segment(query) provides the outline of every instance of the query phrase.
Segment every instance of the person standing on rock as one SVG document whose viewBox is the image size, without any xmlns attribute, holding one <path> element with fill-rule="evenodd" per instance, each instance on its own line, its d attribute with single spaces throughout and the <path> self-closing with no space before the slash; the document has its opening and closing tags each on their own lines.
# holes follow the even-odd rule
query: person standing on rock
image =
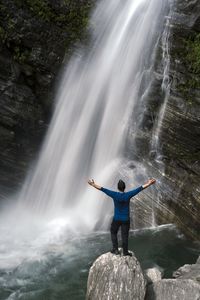
<svg viewBox="0 0 200 300">
<path fill-rule="evenodd" d="M 150 179 L 143 185 L 135 189 L 125 192 L 126 185 L 124 181 L 119 180 L 118 184 L 118 188 L 119 192 L 113 191 L 102 187 L 96 184 L 93 179 L 88 181 L 88 184 L 99 190 L 103 192 L 108 196 L 112 198 L 114 203 L 114 215 L 110 230 L 111 234 L 111 238 L 113 246 L 111 253 L 118 255 L 120 253 L 118 249 L 118 241 L 117 234 L 121 225 L 122 246 L 123 250 L 123 255 L 126 256 L 128 255 L 131 256 L 133 255 L 128 251 L 128 240 L 130 225 L 130 217 L 129 213 L 130 199 L 146 188 L 155 183 L 157 181 L 154 179 Z"/>
</svg>

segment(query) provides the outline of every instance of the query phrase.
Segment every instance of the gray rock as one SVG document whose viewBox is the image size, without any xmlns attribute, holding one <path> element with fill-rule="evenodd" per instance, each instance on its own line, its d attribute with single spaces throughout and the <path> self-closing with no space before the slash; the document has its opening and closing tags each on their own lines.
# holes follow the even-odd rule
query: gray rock
<svg viewBox="0 0 200 300">
<path fill-rule="evenodd" d="M 97 258 L 90 269 L 87 286 L 87 293 L 86 300 L 118 300 L 116 299 L 124 300 L 140 300 L 144 299 L 145 295 L 145 287 L 146 283 L 139 263 L 135 256 L 130 257 L 128 256 L 124 257 L 119 255 L 114 255 L 110 253 L 106 253 Z"/>
<path fill-rule="evenodd" d="M 151 268 L 147 269 L 144 271 L 146 279 L 147 279 L 147 283 L 152 283 L 158 281 L 162 279 L 162 275 L 161 271 L 154 267 L 155 268 Z"/>
<path fill-rule="evenodd" d="M 198 257 L 197 263 L 191 265 L 187 264 L 181 267 L 173 273 L 173 277 L 179 279 L 191 279 L 199 283 L 200 283 L 200 268 L 199 259 Z"/>
<path fill-rule="evenodd" d="M 145 300 L 199 300 L 200 298 L 200 285 L 192 280 L 188 279 L 179 280 L 173 279 L 164 279 L 154 283 L 148 287 L 146 296 Z"/>
<path fill-rule="evenodd" d="M 145 299 L 148 300 L 200 300 L 200 270 L 199 257 L 196 264 L 189 265 L 189 264 L 183 266 L 173 273 L 173 276 L 177 279 L 165 279 L 157 281 L 152 284 L 148 286 L 146 295 Z"/>
</svg>

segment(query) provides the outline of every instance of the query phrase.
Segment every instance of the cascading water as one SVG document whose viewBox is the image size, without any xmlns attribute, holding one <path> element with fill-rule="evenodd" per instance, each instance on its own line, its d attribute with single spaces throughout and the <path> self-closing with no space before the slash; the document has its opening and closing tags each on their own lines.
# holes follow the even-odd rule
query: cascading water
<svg viewBox="0 0 200 300">
<path fill-rule="evenodd" d="M 26 207 L 37 214 L 55 216 L 64 213 L 70 223 L 89 230 L 94 229 L 95 223 L 99 227 L 106 226 L 112 210 L 112 201 L 103 201 L 101 193 L 94 191 L 86 185 L 89 177 L 93 177 L 101 184 L 115 188 L 116 180 L 121 176 L 128 176 L 133 187 L 132 171 L 127 167 L 129 160 L 130 154 L 126 155 L 126 148 L 132 119 L 143 109 L 140 103 L 141 89 L 149 85 L 151 78 L 147 78 L 144 85 L 143 78 L 147 71 L 151 67 L 153 54 L 163 27 L 165 10 L 168 3 L 163 0 L 111 0 L 109 1 L 101 1 L 94 13 L 91 20 L 93 36 L 90 49 L 88 55 L 83 51 L 73 56 L 66 70 L 58 93 L 56 109 L 37 165 L 34 173 L 29 176 L 19 197 L 21 206 Z M 137 175 L 144 175 L 145 170 L 140 169 Z M 136 175 L 134 185 L 138 184 Z"/>
<path fill-rule="evenodd" d="M 174 1 L 172 0 L 170 2 L 170 9 L 169 13 L 167 17 L 164 31 L 162 35 L 162 56 L 163 74 L 163 78 L 161 88 L 164 96 L 163 102 L 157 115 L 157 119 L 154 123 L 152 134 L 151 143 L 151 152 L 153 153 L 158 172 L 161 174 L 161 182 L 159 182 L 155 197 L 153 213 L 155 210 L 155 208 L 166 212 L 166 214 L 170 212 L 165 205 L 162 200 L 162 192 L 161 194 L 162 186 L 162 179 L 165 175 L 165 163 L 163 162 L 162 145 L 160 144 L 160 140 L 162 133 L 162 127 L 163 119 L 165 115 L 168 101 L 170 95 L 170 91 L 171 83 L 169 75 L 170 63 L 170 35 L 171 31 L 170 22 L 173 17 L 173 11 Z"/>
<path fill-rule="evenodd" d="M 161 87 L 164 94 L 164 100 L 159 113 L 158 114 L 157 122 L 155 122 L 154 129 L 152 137 L 151 145 L 152 151 L 156 152 L 156 158 L 158 158 L 161 154 L 161 147 L 159 144 L 159 139 L 161 132 L 162 123 L 170 93 L 170 86 L 171 84 L 169 76 L 170 58 L 169 50 L 170 48 L 169 42 L 170 30 L 170 20 L 172 16 L 173 11 L 172 8 L 172 4 L 174 3 L 171 3 L 171 9 L 168 17 L 166 21 L 166 25 L 162 37 L 163 59 L 162 57 L 164 70 L 163 75 L 163 79 Z"/>
</svg>

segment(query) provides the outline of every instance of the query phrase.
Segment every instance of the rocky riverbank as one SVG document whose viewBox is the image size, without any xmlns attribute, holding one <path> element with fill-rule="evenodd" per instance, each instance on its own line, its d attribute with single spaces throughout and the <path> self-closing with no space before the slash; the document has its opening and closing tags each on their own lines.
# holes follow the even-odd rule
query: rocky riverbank
<svg viewBox="0 0 200 300">
<path fill-rule="evenodd" d="M 132 257 L 128 256 L 114 255 L 110 253 L 106 253 L 97 258 L 90 269 L 87 287 L 87 293 L 86 300 L 110 300 L 114 299 L 125 300 L 138 300 L 142 299 L 149 300 L 198 300 L 200 296 L 200 256 L 195 265 L 186 265 L 175 271 L 173 275 L 174 279 L 162 279 L 162 273 L 156 268 L 146 270 L 143 272 L 137 259 L 134 255 Z"/>
</svg>

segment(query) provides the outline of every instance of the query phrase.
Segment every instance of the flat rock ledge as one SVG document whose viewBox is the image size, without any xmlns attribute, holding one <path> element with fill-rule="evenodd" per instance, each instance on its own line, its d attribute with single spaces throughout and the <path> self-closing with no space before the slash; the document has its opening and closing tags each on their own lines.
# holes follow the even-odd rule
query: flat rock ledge
<svg viewBox="0 0 200 300">
<path fill-rule="evenodd" d="M 110 253 L 105 253 L 96 259 L 91 268 L 90 268 L 87 286 L 87 291 L 86 300 L 144 300 L 146 289 L 146 283 L 140 264 L 134 255 L 134 253 L 132 257 L 128 256 L 115 255 Z"/>
</svg>

